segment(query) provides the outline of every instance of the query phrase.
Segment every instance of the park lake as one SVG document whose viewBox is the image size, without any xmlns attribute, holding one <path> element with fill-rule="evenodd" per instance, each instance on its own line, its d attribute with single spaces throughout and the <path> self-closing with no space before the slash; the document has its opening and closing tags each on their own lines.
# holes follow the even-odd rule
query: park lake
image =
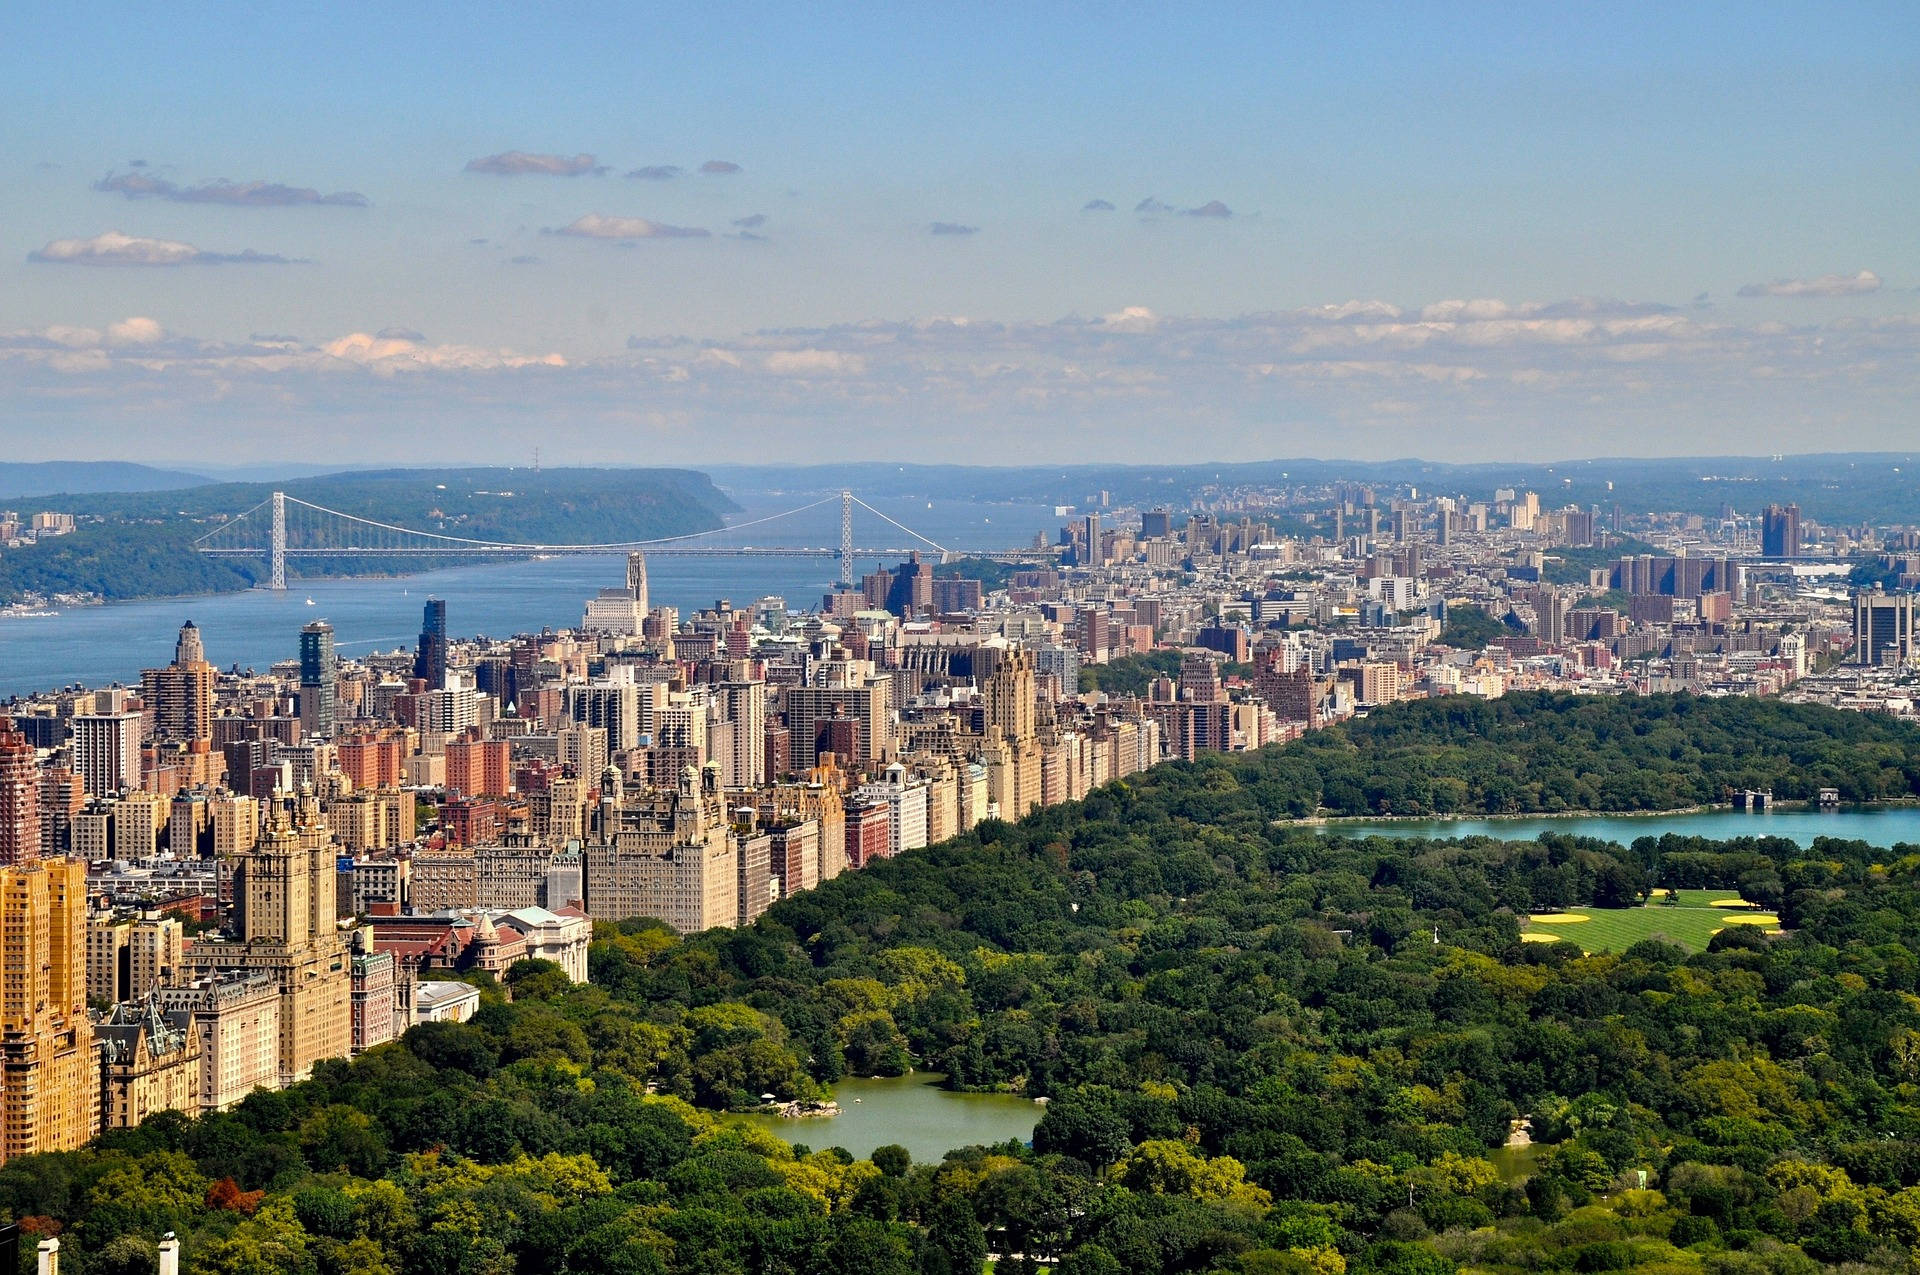
<svg viewBox="0 0 1920 1275">
<path fill-rule="evenodd" d="M 878 1145 L 904 1145 L 916 1162 L 938 1162 L 948 1151 L 972 1145 L 995 1145 L 1011 1140 L 1028 1143 L 1045 1107 L 1032 1100 L 1007 1094 L 951 1092 L 940 1087 L 941 1075 L 922 1072 L 894 1078 L 849 1078 L 834 1084 L 832 1097 L 841 1106 L 838 1116 L 792 1118 L 756 1113 L 728 1117 L 763 1128 L 785 1140 L 819 1150 L 838 1145 L 859 1158 L 867 1158 Z"/>
</svg>

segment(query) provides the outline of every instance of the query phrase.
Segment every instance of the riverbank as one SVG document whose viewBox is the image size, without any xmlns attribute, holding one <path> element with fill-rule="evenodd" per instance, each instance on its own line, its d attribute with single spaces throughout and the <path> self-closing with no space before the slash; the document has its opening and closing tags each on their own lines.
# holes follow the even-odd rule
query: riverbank
<svg viewBox="0 0 1920 1275">
<path fill-rule="evenodd" d="M 1424 814 L 1336 815 L 1319 815 L 1273 821 L 1275 826 L 1336 827 L 1344 824 L 1435 823 L 1488 821 L 1510 819 L 1658 818 L 1733 810 L 1732 806 L 1710 805 L 1694 805 L 1664 810 L 1638 811 L 1579 810 L 1501 814 L 1462 812 Z M 1813 804 L 1778 802 L 1773 808 L 1784 809 Z"/>
<path fill-rule="evenodd" d="M 1821 838 L 1863 841 L 1877 847 L 1920 846 L 1920 802 L 1905 798 L 1860 805 L 1825 807 L 1805 803 L 1785 804 L 1766 811 L 1744 811 L 1716 805 L 1664 812 L 1635 812 L 1434 818 L 1346 818 L 1296 822 L 1301 829 L 1324 837 L 1355 839 L 1364 837 L 1458 839 L 1481 836 L 1502 840 L 1527 840 L 1550 834 L 1583 837 L 1626 845 L 1644 837 L 1672 835 L 1718 840 L 1760 836 L 1786 838 L 1806 847 Z"/>
</svg>

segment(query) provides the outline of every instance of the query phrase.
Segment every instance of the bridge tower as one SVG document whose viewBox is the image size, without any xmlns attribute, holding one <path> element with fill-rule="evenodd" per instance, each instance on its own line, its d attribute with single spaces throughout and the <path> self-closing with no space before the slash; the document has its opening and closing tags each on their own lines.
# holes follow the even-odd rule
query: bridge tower
<svg viewBox="0 0 1920 1275">
<path fill-rule="evenodd" d="M 286 498 L 283 491 L 274 491 L 273 495 L 270 567 L 270 589 L 283 592 L 286 588 L 285 567 L 287 541 L 286 526 Z"/>
<path fill-rule="evenodd" d="M 840 581 L 842 585 L 852 585 L 853 578 L 852 492 L 844 487 L 840 492 L 841 512 L 839 557 L 840 561 Z"/>
</svg>

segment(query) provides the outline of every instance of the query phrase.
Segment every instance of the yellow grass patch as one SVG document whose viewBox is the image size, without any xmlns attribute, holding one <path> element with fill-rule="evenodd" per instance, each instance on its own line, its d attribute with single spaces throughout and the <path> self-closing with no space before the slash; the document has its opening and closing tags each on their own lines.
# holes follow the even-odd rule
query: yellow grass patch
<svg viewBox="0 0 1920 1275">
<path fill-rule="evenodd" d="M 1522 942 L 1543 943 L 1551 943 L 1564 941 L 1560 935 L 1550 932 L 1523 932 L 1521 936 Z"/>
<path fill-rule="evenodd" d="M 1724 919 L 1730 924 L 1751 925 L 1778 927 L 1779 919 L 1774 913 L 1755 912 L 1750 914 L 1729 916 Z"/>
<path fill-rule="evenodd" d="M 1575 913 L 1562 912 L 1556 913 L 1534 915 L 1529 918 L 1531 922 L 1547 924 L 1570 924 L 1586 922 L 1591 919 L 1588 915 Z"/>
<path fill-rule="evenodd" d="M 1724 899 L 1712 900 L 1709 905 L 1716 908 L 1727 908 L 1748 909 L 1757 906 L 1749 901 L 1737 898 L 1731 899 Z"/>
</svg>

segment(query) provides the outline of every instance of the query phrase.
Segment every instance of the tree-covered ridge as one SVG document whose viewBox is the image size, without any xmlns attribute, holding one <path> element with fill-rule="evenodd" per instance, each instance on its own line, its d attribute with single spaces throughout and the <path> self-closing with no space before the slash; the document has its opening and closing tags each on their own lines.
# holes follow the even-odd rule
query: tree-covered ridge
<svg viewBox="0 0 1920 1275">
<path fill-rule="evenodd" d="M 1920 727 L 1882 716 L 1746 697 L 1640 696 L 1605 697 L 1534 691 L 1493 700 L 1452 697 L 1398 704 L 1247 761 L 1278 796 L 1275 815 L 1311 813 L 1315 801 L 1336 815 L 1669 810 L 1722 801 L 1731 790 L 1767 789 L 1783 800 L 1812 800 L 1822 787 L 1835 787 L 1845 802 L 1908 798 L 1920 792 Z"/>
<path fill-rule="evenodd" d="M 1063 1271 L 1420 1275 L 1454 1272 L 1910 1272 L 1920 1216 L 1920 849 L 1831 840 L 1644 838 L 1628 846 L 1552 834 L 1526 842 L 1332 837 L 1285 821 L 1306 747 L 1161 767 L 1076 802 L 850 873 L 779 905 L 750 929 L 679 938 L 648 922 L 598 927 L 585 987 L 536 962 L 510 970 L 511 1004 L 492 991 L 471 1025 L 433 1024 L 297 1087 L 191 1123 L 163 1116 L 84 1153 L 22 1159 L 0 1169 L 0 1210 L 70 1236 L 83 1271 L 133 1269 L 140 1238 L 179 1230 L 193 1271 L 977 1271 L 983 1249 L 1058 1259 Z M 937 1166 L 789 1151 L 702 1110 L 812 1092 L 843 1075 L 913 1067 L 1050 1099 L 1032 1145 L 965 1151 Z M 1727 889 L 1777 906 L 1785 935 L 1730 928 L 1698 955 L 1655 942 L 1605 957 L 1519 939 L 1529 909 L 1626 904 L 1656 884 Z M 1588 702 L 1535 699 L 1489 729 L 1513 751 L 1556 739 Z M 1832 728 L 1835 747 L 1878 746 L 1884 724 L 1790 710 L 1782 719 L 1719 719 L 1716 730 Z M 1540 1144 L 1518 1174 L 1497 1149 L 1523 1115 Z M 1422 719 L 1412 707 L 1363 722 L 1391 742 Z M 1669 700 L 1628 714 L 1647 725 L 1698 703 Z M 1437 752 L 1463 746 L 1434 727 Z M 1373 746 L 1355 729 L 1341 748 Z"/>
<path fill-rule="evenodd" d="M 0 606 L 33 595 L 49 598 L 61 593 L 86 594 L 109 599 L 187 595 L 234 591 L 250 587 L 267 576 L 266 563 L 207 557 L 195 551 L 191 541 L 205 529 L 188 522 L 144 523 L 83 524 L 71 534 L 49 538 L 32 547 L 0 550 Z"/>
</svg>

